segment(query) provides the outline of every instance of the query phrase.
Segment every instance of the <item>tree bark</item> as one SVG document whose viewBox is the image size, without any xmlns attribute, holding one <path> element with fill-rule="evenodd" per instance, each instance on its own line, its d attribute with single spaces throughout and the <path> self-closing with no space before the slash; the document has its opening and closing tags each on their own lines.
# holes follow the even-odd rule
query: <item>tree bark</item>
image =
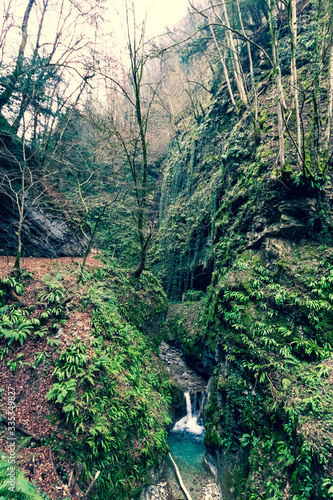
<svg viewBox="0 0 333 500">
<path fill-rule="evenodd" d="M 250 43 L 248 40 L 246 43 L 247 44 L 247 48 L 249 60 L 250 72 L 251 84 L 254 98 L 255 116 L 255 126 L 257 129 L 258 119 L 258 101 L 256 87 L 254 77 L 253 62 Z M 240 6 L 239 0 L 237 0 L 237 4 L 239 16 L 242 32 L 245 38 L 246 35 L 243 23 Z"/>
<path fill-rule="evenodd" d="M 300 166 L 303 162 L 302 154 L 301 121 L 299 103 L 298 87 L 298 83 L 296 61 L 297 37 L 297 4 L 296 0 L 290 0 L 289 9 L 289 20 L 291 36 L 291 83 L 294 103 L 296 118 L 297 140 L 297 150 L 298 162 Z"/>
<path fill-rule="evenodd" d="M 229 18 L 225 2 L 222 2 L 222 9 L 226 26 L 228 27 L 227 32 L 227 37 L 229 41 L 229 45 L 233 55 L 233 59 L 235 67 L 234 71 L 236 83 L 238 89 L 239 95 L 241 100 L 247 105 L 248 101 L 244 85 L 243 83 L 242 72 L 239 59 L 238 52 L 236 49 L 236 47 L 232 31 L 231 32 Z"/>
<path fill-rule="evenodd" d="M 168 455 L 175 469 L 175 470 L 179 484 L 187 500 L 192 500 L 192 498 L 185 486 L 184 484 L 178 468 L 172 457 L 170 453 Z"/>
<path fill-rule="evenodd" d="M 279 54 L 277 42 L 276 27 L 276 18 L 277 12 L 275 0 L 268 0 L 269 14 L 269 20 L 272 43 L 272 50 L 274 69 L 276 84 L 278 101 L 277 105 L 278 125 L 279 147 L 279 161 L 281 169 L 283 169 L 285 164 L 285 147 L 284 142 L 283 119 L 283 113 L 286 108 L 283 91 L 282 85 L 281 74 L 281 70 L 279 60 Z"/>
<path fill-rule="evenodd" d="M 330 53 L 330 57 L 329 80 L 329 97 L 327 115 L 327 120 L 325 134 L 325 150 L 328 151 L 329 149 L 331 134 L 332 121 L 333 109 L 333 43 L 331 44 Z"/>
<path fill-rule="evenodd" d="M 226 81 L 228 90 L 232 104 L 236 110 L 237 112 L 237 108 L 235 100 L 230 81 L 228 70 L 225 62 L 225 58 L 221 51 L 217 41 L 213 27 L 209 25 L 212 36 L 217 50 L 219 55 L 223 70 L 225 79 Z"/>
<path fill-rule="evenodd" d="M 88 488 L 83 497 L 83 499 L 87 499 L 93 486 L 97 480 L 100 474 L 100 471 L 98 471 L 95 475 Z"/>
</svg>

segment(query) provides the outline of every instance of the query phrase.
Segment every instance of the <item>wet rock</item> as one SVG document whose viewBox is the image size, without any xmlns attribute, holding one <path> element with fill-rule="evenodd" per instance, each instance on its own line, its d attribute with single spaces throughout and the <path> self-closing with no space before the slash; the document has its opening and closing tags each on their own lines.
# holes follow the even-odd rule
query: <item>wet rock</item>
<svg viewBox="0 0 333 500">
<path fill-rule="evenodd" d="M 158 483 L 154 485 L 154 484 L 144 489 L 141 493 L 139 500 L 169 500 L 169 496 L 167 486 L 167 482 L 160 482 Z"/>
<path fill-rule="evenodd" d="M 206 381 L 187 365 L 181 350 L 171 346 L 165 342 L 160 343 L 160 356 L 164 363 L 169 374 L 183 391 L 190 391 L 190 393 L 200 392 L 204 392 L 206 387 Z"/>
<path fill-rule="evenodd" d="M 209 471 L 214 478 L 216 480 L 217 480 L 218 474 L 217 467 L 217 463 L 214 457 L 210 453 L 206 452 L 206 453 L 203 460 L 205 466 Z"/>
<path fill-rule="evenodd" d="M 223 500 L 222 497 L 222 493 L 221 495 L 220 489 L 216 483 L 208 483 L 204 488 L 202 493 L 203 495 L 203 500 Z"/>
<path fill-rule="evenodd" d="M 283 214 L 294 217 L 308 219 L 310 212 L 315 213 L 316 209 L 317 200 L 314 198 L 298 198 L 298 199 L 290 201 L 285 200 L 278 206 L 278 210 Z"/>
<path fill-rule="evenodd" d="M 259 248 L 263 241 L 269 237 L 274 237 L 293 238 L 305 235 L 309 230 L 316 216 L 316 210 L 317 200 L 313 198 L 305 198 L 305 197 L 282 202 L 278 207 L 280 214 L 280 220 L 270 225 L 265 222 L 264 218 L 257 217 L 253 218 L 252 231 L 247 233 L 248 241 L 248 248 Z"/>
</svg>

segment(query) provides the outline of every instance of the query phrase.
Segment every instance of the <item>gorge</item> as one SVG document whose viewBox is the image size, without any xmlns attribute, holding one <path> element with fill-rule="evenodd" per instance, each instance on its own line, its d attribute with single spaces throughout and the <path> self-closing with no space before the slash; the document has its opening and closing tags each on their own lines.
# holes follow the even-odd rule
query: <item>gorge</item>
<svg viewBox="0 0 333 500">
<path fill-rule="evenodd" d="M 0 499 L 183 500 L 297 500 L 327 500 L 333 497 L 333 192 L 332 163 L 333 71 L 333 6 L 330 0 L 232 0 L 225 3 L 190 2 L 188 15 L 172 30 L 147 42 L 143 26 L 135 18 L 135 5 L 123 5 L 127 43 L 120 58 L 111 50 L 105 3 L 85 0 L 81 3 L 26 0 L 23 12 L 15 1 L 4 2 L 2 13 L 0 83 L 0 395 L 2 422 L 0 429 Z M 11 462 L 11 438 L 15 441 L 15 467 Z M 51 30 L 47 23 L 52 16 L 59 21 Z M 15 491 L 8 489 L 15 474 Z"/>
</svg>

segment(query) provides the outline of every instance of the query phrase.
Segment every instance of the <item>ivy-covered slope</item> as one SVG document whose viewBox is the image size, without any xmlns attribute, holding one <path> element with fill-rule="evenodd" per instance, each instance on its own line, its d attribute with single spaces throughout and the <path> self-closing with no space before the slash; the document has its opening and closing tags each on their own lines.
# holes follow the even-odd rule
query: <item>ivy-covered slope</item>
<svg viewBox="0 0 333 500">
<path fill-rule="evenodd" d="M 332 498 L 333 430 L 332 424 L 333 330 L 332 326 L 333 310 L 333 251 L 330 247 L 273 241 L 266 239 L 263 250 L 246 250 L 238 257 L 230 268 L 225 268 L 214 280 L 208 294 L 205 320 L 206 328 L 200 340 L 217 353 L 219 361 L 216 367 L 209 402 L 206 409 L 206 443 L 223 451 L 224 459 L 233 463 L 233 468 L 224 464 L 221 475 L 225 490 L 233 498 L 300 498 Z M 235 493 L 230 494 L 231 485 Z"/>
<path fill-rule="evenodd" d="M 151 257 L 153 268 L 161 279 L 171 300 L 185 299 L 189 289 L 207 291 L 198 327 L 186 333 L 186 321 L 180 319 L 182 308 L 185 319 L 187 305 L 179 305 L 177 322 L 173 322 L 173 333 L 177 332 L 192 362 L 205 365 L 208 374 L 214 373 L 209 385 L 210 393 L 205 414 L 207 444 L 218 457 L 221 484 L 225 499 L 333 499 L 332 465 L 333 461 L 333 438 L 332 419 L 333 395 L 331 386 L 333 345 L 332 190 L 331 172 L 321 175 L 312 158 L 313 114 L 311 99 L 305 99 L 302 110 L 306 137 L 304 144 L 309 172 L 304 176 L 297 167 L 293 142 L 294 112 L 289 113 L 289 135 L 285 132 L 286 164 L 282 170 L 278 165 L 277 98 L 272 76 L 268 71 L 266 81 L 260 85 L 258 127 L 254 126 L 253 115 L 249 106 L 238 116 L 233 112 L 226 89 L 217 77 L 210 103 L 201 117 L 184 116 L 164 167 L 161 195 L 160 226 Z M 302 41 L 299 46 L 298 74 L 304 88 L 311 86 L 311 34 L 316 28 L 312 9 L 315 3 L 309 2 L 300 18 Z M 288 39 L 282 39 L 280 45 L 285 48 L 285 65 L 282 81 L 287 98 L 291 102 L 287 60 L 289 52 Z M 326 101 L 324 97 L 320 104 L 324 109 Z"/>
<path fill-rule="evenodd" d="M 25 266 L 30 268 L 31 272 L 23 272 L 20 279 L 3 276 L 1 282 L 1 317 L 0 344 L 3 369 L 1 376 L 2 414 L 7 416 L 7 401 L 8 387 L 15 392 L 15 412 L 19 443 L 16 464 L 25 470 L 28 477 L 53 499 L 67 497 L 73 500 L 85 493 L 96 473 L 100 472 L 93 490 L 90 498 L 123 500 L 134 497 L 149 480 L 151 468 L 157 466 L 167 451 L 166 434 L 171 396 L 170 382 L 156 353 L 156 343 L 145 331 L 145 321 L 160 322 L 166 314 L 167 304 L 165 294 L 154 277 L 148 271 L 133 283 L 125 271 L 98 267 L 84 272 L 83 283 L 76 284 L 79 268 L 69 261 L 57 263 L 41 259 L 25 259 Z M 2 450 L 8 454 L 7 430 L 3 426 L 0 442 Z M 21 442 L 21 431 L 30 437 Z M 7 498 L 16 498 L 17 492 Z"/>
</svg>

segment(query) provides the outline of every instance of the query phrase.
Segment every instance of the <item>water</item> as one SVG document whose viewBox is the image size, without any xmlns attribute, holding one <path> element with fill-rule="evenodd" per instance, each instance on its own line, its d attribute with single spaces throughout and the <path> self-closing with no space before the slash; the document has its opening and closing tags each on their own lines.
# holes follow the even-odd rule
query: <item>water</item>
<svg viewBox="0 0 333 500">
<path fill-rule="evenodd" d="M 168 441 L 171 455 L 178 468 L 185 487 L 193 500 L 223 500 L 218 487 L 213 477 L 204 464 L 205 449 L 204 440 L 204 428 L 202 419 L 197 416 L 202 414 L 204 403 L 203 397 L 206 386 L 206 382 L 187 366 L 181 351 L 162 342 L 161 349 L 161 356 L 169 373 L 184 391 L 186 406 L 186 415 L 178 420 L 169 434 Z M 158 479 L 141 493 L 140 500 L 187 500 L 180 487 L 173 464 L 167 455 L 165 462 Z"/>
<path fill-rule="evenodd" d="M 168 441 L 170 452 L 179 469 L 182 476 L 185 482 L 184 476 L 195 477 L 199 473 L 208 474 L 203 465 L 203 460 L 205 452 L 205 447 L 202 439 L 198 439 L 186 433 L 171 432 L 169 436 Z"/>
<path fill-rule="evenodd" d="M 168 442 L 171 455 L 178 467 L 185 486 L 191 496 L 192 500 L 217 500 L 221 499 L 218 488 L 210 474 L 204 466 L 205 447 L 204 442 L 204 426 L 197 422 L 198 414 L 195 401 L 192 408 L 190 392 L 185 392 L 187 414 L 175 424 L 173 429 L 169 435 Z M 176 495 L 177 486 L 179 492 L 179 486 L 174 477 L 174 470 L 170 460 L 168 458 L 165 474 L 165 478 L 176 496 L 170 498 L 185 498 L 185 496 Z"/>
<path fill-rule="evenodd" d="M 186 403 L 187 415 L 177 422 L 174 427 L 172 433 L 178 432 L 194 434 L 195 435 L 204 435 L 204 427 L 198 423 L 197 418 L 197 414 L 193 415 L 192 416 L 191 398 L 189 392 L 185 392 Z"/>
</svg>

